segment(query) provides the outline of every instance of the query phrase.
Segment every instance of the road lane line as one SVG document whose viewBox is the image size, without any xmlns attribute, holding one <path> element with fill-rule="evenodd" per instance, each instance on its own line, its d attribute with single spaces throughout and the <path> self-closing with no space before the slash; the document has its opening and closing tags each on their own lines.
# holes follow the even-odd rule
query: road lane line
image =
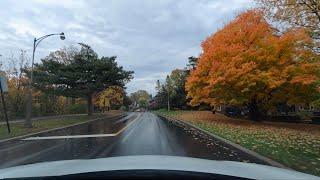
<svg viewBox="0 0 320 180">
<path fill-rule="evenodd" d="M 121 133 L 135 122 L 139 117 L 140 119 L 141 114 L 137 114 L 139 115 L 126 126 L 124 127 L 116 133 L 108 134 L 100 134 L 82 135 L 78 135 L 60 136 L 54 136 L 36 137 L 31 137 L 23 139 L 21 139 L 25 141 L 34 140 L 46 140 L 63 139 L 67 139 L 84 138 L 88 138 L 105 137 L 113 137 L 119 135 Z"/>
<path fill-rule="evenodd" d="M 121 143 L 124 143 L 133 132 L 134 132 L 135 128 L 132 128 L 127 131 L 126 132 L 125 136 L 122 138 Z M 137 125 L 136 123 L 135 125 Z"/>
<path fill-rule="evenodd" d="M 62 136 L 55 136 L 39 137 L 31 137 L 23 139 L 21 140 L 41 140 L 58 139 L 69 139 L 82 138 L 99 137 L 109 137 L 116 136 L 116 134 L 94 134 L 90 135 L 78 135 Z"/>
<path fill-rule="evenodd" d="M 139 118 L 140 118 L 141 114 L 139 113 L 137 117 L 133 120 L 126 126 L 120 130 L 116 133 L 114 134 L 118 135 L 130 126 Z"/>
</svg>

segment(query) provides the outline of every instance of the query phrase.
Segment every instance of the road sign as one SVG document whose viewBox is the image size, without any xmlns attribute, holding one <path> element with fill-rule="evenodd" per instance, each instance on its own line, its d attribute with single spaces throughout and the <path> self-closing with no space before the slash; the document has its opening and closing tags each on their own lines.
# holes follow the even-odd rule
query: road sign
<svg viewBox="0 0 320 180">
<path fill-rule="evenodd" d="M 0 72 L 0 79 L 1 87 L 3 92 L 8 92 L 8 88 L 7 79 L 5 75 L 5 72 L 1 71 Z"/>
<path fill-rule="evenodd" d="M 3 107 L 3 111 L 4 113 L 7 126 L 8 132 L 9 133 L 11 132 L 8 118 L 6 106 L 4 95 L 4 92 L 8 92 L 7 80 L 4 72 L 2 71 L 0 71 L 0 91 L 1 99 Z"/>
</svg>

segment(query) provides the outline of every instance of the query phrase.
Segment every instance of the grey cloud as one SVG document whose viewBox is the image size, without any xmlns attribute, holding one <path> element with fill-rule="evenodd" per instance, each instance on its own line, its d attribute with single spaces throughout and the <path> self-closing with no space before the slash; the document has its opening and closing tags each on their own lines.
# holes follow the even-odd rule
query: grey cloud
<svg viewBox="0 0 320 180">
<path fill-rule="evenodd" d="M 166 74 L 176 68 L 184 68 L 188 56 L 197 56 L 200 52 L 201 41 L 226 23 L 240 11 L 249 8 L 252 0 L 183 0 L 179 1 L 171 0 L 152 1 L 148 0 L 133 1 L 129 0 L 112 0 L 108 1 L 98 0 L 87 1 L 77 0 L 65 0 L 61 1 L 51 0 L 34 0 L 30 1 L 2 0 L 0 8 L 0 54 L 5 54 L 11 51 L 18 52 L 18 49 L 26 49 L 30 53 L 34 36 L 40 36 L 45 34 L 64 31 L 67 37 L 66 41 L 61 41 L 57 38 L 43 41 L 39 47 L 36 58 L 37 61 L 48 54 L 50 50 L 58 49 L 66 45 L 74 45 L 78 42 L 84 42 L 89 44 L 102 56 L 118 56 L 118 62 L 126 68 L 135 71 L 135 79 L 127 85 L 129 93 L 142 88 L 154 93 L 154 84 L 157 79 L 164 79 Z"/>
</svg>

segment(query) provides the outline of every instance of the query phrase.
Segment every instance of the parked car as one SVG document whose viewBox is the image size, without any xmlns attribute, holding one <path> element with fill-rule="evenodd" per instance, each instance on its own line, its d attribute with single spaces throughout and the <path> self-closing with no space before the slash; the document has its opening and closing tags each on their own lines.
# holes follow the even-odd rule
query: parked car
<svg viewBox="0 0 320 180">
<path fill-rule="evenodd" d="M 241 109 L 239 107 L 233 106 L 226 106 L 225 109 L 225 114 L 229 116 L 238 117 L 242 115 L 241 113 Z"/>
<path fill-rule="evenodd" d="M 312 123 L 319 124 L 320 124 L 320 111 L 316 111 L 318 112 L 313 112 L 311 119 L 312 119 Z"/>
</svg>

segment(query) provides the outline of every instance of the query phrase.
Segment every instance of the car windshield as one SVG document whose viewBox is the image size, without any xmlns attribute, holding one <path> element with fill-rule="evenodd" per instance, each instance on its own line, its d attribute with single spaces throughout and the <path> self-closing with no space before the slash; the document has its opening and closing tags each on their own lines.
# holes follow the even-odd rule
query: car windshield
<svg viewBox="0 0 320 180">
<path fill-rule="evenodd" d="M 77 0 L 31 0 L 27 1 L 1 0 L 0 17 L 0 175 L 5 168 L 55 161 L 84 159 L 89 160 L 105 158 L 146 155 L 153 156 L 197 158 L 205 161 L 240 163 L 250 171 L 248 164 L 267 168 L 271 166 L 280 171 L 289 170 L 320 177 L 320 0 L 210 0 L 193 0 L 135 1 L 127 0 L 111 1 L 95 0 L 91 1 Z"/>
</svg>

